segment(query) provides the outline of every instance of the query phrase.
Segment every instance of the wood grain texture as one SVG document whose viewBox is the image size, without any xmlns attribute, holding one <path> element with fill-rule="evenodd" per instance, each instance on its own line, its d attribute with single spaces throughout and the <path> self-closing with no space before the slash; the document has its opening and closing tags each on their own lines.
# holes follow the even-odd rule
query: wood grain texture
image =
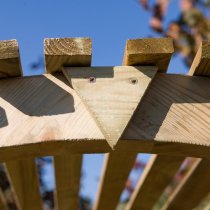
<svg viewBox="0 0 210 210">
<path fill-rule="evenodd" d="M 135 66 L 145 65 L 156 66 L 158 67 L 158 71 L 162 72 L 166 72 L 172 55 L 174 51 L 173 42 L 173 40 L 169 38 L 146 38 L 142 39 L 137 39 L 127 40 L 124 57 L 123 63 L 124 65 Z"/>
<path fill-rule="evenodd" d="M 133 115 L 145 92 L 150 84 L 156 73 L 156 67 L 131 67 L 119 66 L 117 67 L 91 67 L 65 68 L 63 71 L 65 75 L 84 103 L 96 121 L 97 124 L 105 136 L 109 144 L 112 148 L 114 147 L 124 131 Z M 91 82 L 91 77 L 95 81 Z"/>
<path fill-rule="evenodd" d="M 117 151 L 105 155 L 103 167 L 102 174 L 100 177 L 99 187 L 95 204 L 93 208 L 93 210 L 99 210 L 116 209 L 117 206 L 119 202 L 121 194 L 124 189 L 130 172 L 134 165 L 134 163 L 136 159 L 136 153 L 122 153 L 118 150 L 115 150 Z"/>
<path fill-rule="evenodd" d="M 111 150 L 97 125 L 73 89 L 69 85 L 62 74 L 56 75 L 47 74 L 42 76 L 2 79 L 0 83 L 0 158 L 1 162 L 29 157 L 51 155 L 58 155 L 70 153 L 105 153 Z M 157 73 L 145 95 L 120 140 L 121 144 L 116 146 L 116 149 L 120 148 L 124 153 L 129 151 L 136 152 L 175 155 L 206 157 L 210 157 L 210 92 L 210 78 L 202 77 L 194 77 L 179 75 L 169 75 L 162 73 Z"/>
<path fill-rule="evenodd" d="M 90 38 L 48 38 L 44 40 L 44 50 L 45 58 L 46 72 L 51 73 L 61 70 L 62 66 L 90 66 L 91 64 L 92 48 L 92 43 Z"/>
<path fill-rule="evenodd" d="M 166 156 L 157 155 L 152 155 L 144 170 L 132 195 L 125 209 L 127 210 L 152 209 L 162 194 L 165 189 L 171 181 L 176 173 L 179 169 L 182 163 L 185 158 L 184 157 Z"/>
<path fill-rule="evenodd" d="M 208 41 L 202 41 L 201 46 L 200 46 L 196 55 L 191 66 L 189 73 L 189 75 L 200 76 L 210 76 L 210 42 Z"/>
<path fill-rule="evenodd" d="M 210 164 L 209 160 L 207 160 L 197 159 L 197 160 L 193 165 L 186 176 L 184 178 L 175 190 L 161 210 L 175 210 L 180 209 L 185 210 L 194 209 L 210 191 L 210 185 L 209 181 L 210 173 L 209 168 Z"/>
<path fill-rule="evenodd" d="M 40 193 L 38 175 L 36 166 L 35 161 L 32 157 L 27 159 L 7 162 L 6 165 L 10 180 L 16 194 L 21 210 L 42 210 L 42 201 Z"/>
<path fill-rule="evenodd" d="M 82 159 L 82 155 L 65 155 L 61 156 L 55 156 L 54 159 L 55 172 L 56 184 L 56 209 L 59 210 L 70 210 L 74 209 L 77 210 L 79 207 L 79 201 L 80 179 L 81 175 Z"/>
<path fill-rule="evenodd" d="M 20 59 L 18 43 L 17 40 L 7 40 L 3 41 L 0 41 L 0 78 L 11 77 L 20 76 L 22 75 L 22 71 Z"/>
</svg>

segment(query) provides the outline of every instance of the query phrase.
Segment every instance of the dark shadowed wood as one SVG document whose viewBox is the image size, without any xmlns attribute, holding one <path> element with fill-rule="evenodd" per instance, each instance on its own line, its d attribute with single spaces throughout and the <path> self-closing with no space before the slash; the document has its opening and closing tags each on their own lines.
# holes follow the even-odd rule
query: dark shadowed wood
<svg viewBox="0 0 210 210">
<path fill-rule="evenodd" d="M 146 166 L 142 175 L 141 176 L 139 181 L 126 207 L 126 210 L 152 209 L 162 194 L 164 190 L 170 183 L 176 173 L 180 167 L 184 159 L 184 157 L 166 156 L 156 155 L 152 155 L 152 156 Z"/>
<path fill-rule="evenodd" d="M 55 72 L 56 71 L 61 70 L 62 66 L 90 66 L 91 64 L 92 48 L 92 43 L 90 38 L 48 38 L 44 40 L 44 48 L 45 58 L 46 72 L 51 73 Z"/>
<path fill-rule="evenodd" d="M 134 163 L 136 159 L 136 153 L 121 153 L 121 152 L 116 150 L 116 151 L 105 155 L 105 156 L 102 173 L 100 177 L 99 187 L 95 204 L 93 210 L 99 210 L 116 209 L 117 206 L 122 192 L 124 188 L 130 172 L 134 165 Z"/>
<path fill-rule="evenodd" d="M 210 161 L 205 159 L 201 160 L 202 159 L 197 159 L 197 160 L 192 166 L 190 170 L 175 190 L 161 210 L 175 210 L 180 209 L 185 210 L 194 209 L 210 191 L 210 181 L 209 183 L 210 171 L 209 169 L 210 165 Z"/>
<path fill-rule="evenodd" d="M 135 39 L 129 40 L 127 41 L 125 51 L 123 65 L 138 66 L 142 65 L 146 65 L 157 66 L 159 71 L 162 72 L 166 72 L 172 55 L 174 51 L 173 42 L 173 40 L 169 38 L 146 38 L 142 39 Z"/>
<path fill-rule="evenodd" d="M 201 46 L 200 46 L 196 55 L 193 62 L 189 72 L 189 75 L 200 76 L 210 76 L 210 42 L 208 41 L 202 41 Z"/>
<path fill-rule="evenodd" d="M 21 208 L 21 210 L 42 210 L 42 201 L 40 193 L 38 175 L 36 166 L 35 161 L 32 157 L 27 159 L 7 162 L 6 165 L 11 183 L 17 196 L 18 202 Z"/>
<path fill-rule="evenodd" d="M 56 204 L 57 210 L 67 210 L 78 209 L 79 205 L 79 199 L 80 181 L 81 175 L 82 159 L 82 155 L 64 155 L 62 156 L 55 156 L 54 159 L 55 172 L 56 184 Z"/>
<path fill-rule="evenodd" d="M 18 43 L 17 40 L 6 40 L 4 41 L 0 41 L 0 78 L 11 77 L 17 76 L 21 76 L 22 75 L 22 71 L 20 59 Z"/>
</svg>

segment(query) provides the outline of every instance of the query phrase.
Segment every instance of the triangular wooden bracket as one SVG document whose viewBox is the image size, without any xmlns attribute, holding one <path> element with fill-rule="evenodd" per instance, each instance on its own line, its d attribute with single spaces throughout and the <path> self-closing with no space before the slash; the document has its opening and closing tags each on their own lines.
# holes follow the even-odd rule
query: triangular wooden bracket
<svg viewBox="0 0 210 210">
<path fill-rule="evenodd" d="M 123 133 L 134 113 L 144 94 L 155 75 L 157 71 L 157 67 L 143 67 L 121 66 L 115 67 L 67 67 L 62 70 L 64 74 L 81 99 L 95 120 L 105 137 L 110 146 L 113 148 Z"/>
</svg>

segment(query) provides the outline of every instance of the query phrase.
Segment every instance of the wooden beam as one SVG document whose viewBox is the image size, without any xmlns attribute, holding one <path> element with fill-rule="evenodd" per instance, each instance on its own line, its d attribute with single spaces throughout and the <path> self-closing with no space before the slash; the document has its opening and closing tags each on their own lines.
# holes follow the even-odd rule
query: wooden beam
<svg viewBox="0 0 210 210">
<path fill-rule="evenodd" d="M 63 72 L 89 111 L 104 135 L 107 141 L 112 148 L 114 148 L 131 119 L 138 105 L 139 104 L 157 71 L 157 67 L 142 67 L 118 66 L 116 67 L 85 67 L 65 68 Z"/>
<path fill-rule="evenodd" d="M 33 158 L 21 160 L 15 161 L 17 160 L 11 161 L 6 163 L 6 165 L 11 183 L 17 196 L 18 201 L 21 208 L 21 210 L 42 210 L 42 201 L 40 193 L 38 175 L 36 166 L 35 161 Z"/>
<path fill-rule="evenodd" d="M 125 187 L 126 182 L 128 178 L 130 172 L 134 165 L 134 163 L 136 159 L 136 153 L 121 153 L 121 152 L 116 150 L 116 151 L 105 155 L 105 156 L 102 173 L 99 184 L 99 187 L 95 204 L 93 210 L 99 210 L 116 209 L 117 205 L 118 205 L 121 194 Z"/>
<path fill-rule="evenodd" d="M 90 38 L 48 38 L 44 40 L 44 50 L 45 56 L 46 72 L 49 73 L 53 73 L 53 72 L 61 70 L 62 66 L 90 66 L 91 64 L 92 48 L 92 43 Z"/>
<path fill-rule="evenodd" d="M 55 170 L 56 184 L 56 205 L 58 210 L 65 210 L 78 209 L 79 205 L 79 201 L 80 179 L 81 175 L 82 159 L 82 155 L 64 155 L 62 156 L 55 156 L 54 159 Z"/>
<path fill-rule="evenodd" d="M 202 42 L 194 59 L 191 67 L 189 73 L 189 75 L 200 76 L 210 76 L 210 52 L 209 54 L 210 46 L 210 42 L 208 41 L 202 41 Z"/>
<path fill-rule="evenodd" d="M 146 38 L 142 39 L 137 39 L 127 40 L 125 51 L 123 64 L 125 65 L 134 66 L 142 66 L 144 65 L 157 66 L 159 71 L 162 72 L 166 72 L 172 55 L 174 51 L 173 42 L 173 40 L 169 38 Z"/>
<path fill-rule="evenodd" d="M 111 150 L 104 138 L 100 130 L 73 89 L 69 87 L 68 83 L 62 74 L 54 75 L 49 74 L 41 76 L 18 78 L 2 79 L 0 83 L 0 108 L 1 112 L 0 129 L 0 160 L 4 162 L 10 160 L 19 159 L 28 157 L 74 153 L 105 153 Z M 200 77 L 194 77 L 179 75 L 171 75 L 158 72 L 153 81 L 120 140 L 121 145 L 115 146 L 125 152 L 131 151 L 136 152 L 175 155 L 206 157 L 210 158 L 210 125 L 209 121 L 210 97 L 210 78 Z"/>
<path fill-rule="evenodd" d="M 180 157 L 170 156 L 152 155 L 144 170 L 132 195 L 125 209 L 127 210 L 148 209 L 152 209 L 162 194 L 165 189 L 171 181 L 180 167 L 182 163 L 185 158 L 184 157 Z M 152 193 L 151 191 L 152 188 Z"/>
<path fill-rule="evenodd" d="M 17 40 L 7 40 L 3 41 L 0 41 L 0 78 L 11 77 L 20 76 L 22 75 L 22 71 L 20 59 L 18 43 Z"/>
<path fill-rule="evenodd" d="M 169 198 L 168 200 L 162 208 L 161 210 L 173 210 L 180 209 L 185 210 L 194 209 L 210 191 L 210 185 L 209 181 L 210 171 L 208 170 L 210 165 L 210 161 L 198 159 L 197 160 L 190 169 L 186 176 L 185 176 L 181 182 Z M 196 193 L 192 193 L 192 189 L 196 189 Z"/>
</svg>

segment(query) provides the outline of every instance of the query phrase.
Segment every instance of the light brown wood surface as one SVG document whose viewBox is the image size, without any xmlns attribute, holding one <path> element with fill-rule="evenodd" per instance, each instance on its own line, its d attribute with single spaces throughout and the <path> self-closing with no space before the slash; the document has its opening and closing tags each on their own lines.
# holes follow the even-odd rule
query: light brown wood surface
<svg viewBox="0 0 210 210">
<path fill-rule="evenodd" d="M 3 40 L 5 41 L 0 41 L 0 78 L 11 77 L 17 76 L 21 76 L 22 74 L 21 62 L 20 61 L 19 48 L 17 40 Z"/>
<path fill-rule="evenodd" d="M 63 71 L 65 75 L 88 109 L 97 123 L 99 127 L 104 134 L 110 146 L 114 147 L 124 131 L 133 115 L 145 92 L 150 84 L 156 73 L 156 67 L 131 67 L 120 66 L 116 67 L 85 67 L 65 68 Z M 94 81 L 90 82 L 92 78 Z"/>
<path fill-rule="evenodd" d="M 46 72 L 51 73 L 61 70 L 62 66 L 90 66 L 91 64 L 92 48 L 92 43 L 90 38 L 48 38 L 44 40 L 44 50 L 45 56 Z"/>
<path fill-rule="evenodd" d="M 166 72 L 172 55 L 174 51 L 173 42 L 173 40 L 169 38 L 146 38 L 142 39 L 135 39 L 127 40 L 125 51 L 123 64 L 126 65 L 133 66 L 148 65 L 153 66 L 157 66 L 159 71 L 162 72 Z"/>
<path fill-rule="evenodd" d="M 16 161 L 16 160 L 8 162 L 6 164 L 10 180 L 16 194 L 18 201 L 21 210 L 42 210 L 42 201 L 40 193 L 39 185 L 39 181 L 36 164 L 35 165 L 35 161 L 32 157 L 27 159 L 21 160 Z"/>
<path fill-rule="evenodd" d="M 94 205 L 93 210 L 99 210 L 116 209 L 117 206 L 119 202 L 120 198 L 122 192 L 125 187 L 129 174 L 134 165 L 134 163 L 136 159 L 136 153 L 121 153 L 121 152 L 117 150 L 113 152 L 105 155 L 102 173 L 100 177 L 99 186 L 96 201 Z"/>
<path fill-rule="evenodd" d="M 210 46 L 210 42 L 208 41 L 202 41 L 201 46 L 200 46 L 196 55 L 191 66 L 189 73 L 189 75 L 200 76 L 210 76 L 210 52 L 209 54 Z"/>
<path fill-rule="evenodd" d="M 56 209 L 59 210 L 65 210 L 78 209 L 79 205 L 79 199 L 80 181 L 81 175 L 82 159 L 82 155 L 64 155 L 62 156 L 55 156 L 54 159 L 55 172 L 56 184 Z"/>
<path fill-rule="evenodd" d="M 0 134 L 1 138 L 0 143 L 0 161 L 5 161 L 35 156 L 52 155 L 57 155 L 70 152 L 75 153 L 98 153 L 109 152 L 110 148 L 105 140 L 103 135 L 93 119 L 73 89 L 69 87 L 69 84 L 62 75 L 55 76 L 48 74 L 43 76 L 19 78 L 2 79 L 0 83 L 0 107 L 1 115 Z M 174 155 L 206 157 L 210 157 L 210 141 L 209 137 L 210 133 L 210 78 L 200 77 L 193 77 L 178 75 L 169 75 L 162 73 L 157 73 L 139 106 L 120 140 L 122 145 L 118 145 L 123 151 L 127 151 Z"/>
<path fill-rule="evenodd" d="M 175 175 L 182 163 L 185 158 L 184 157 L 166 156 L 156 155 L 152 155 L 144 170 L 132 195 L 125 209 L 127 210 L 152 209 L 162 194 L 165 189 L 171 181 Z"/>
</svg>

